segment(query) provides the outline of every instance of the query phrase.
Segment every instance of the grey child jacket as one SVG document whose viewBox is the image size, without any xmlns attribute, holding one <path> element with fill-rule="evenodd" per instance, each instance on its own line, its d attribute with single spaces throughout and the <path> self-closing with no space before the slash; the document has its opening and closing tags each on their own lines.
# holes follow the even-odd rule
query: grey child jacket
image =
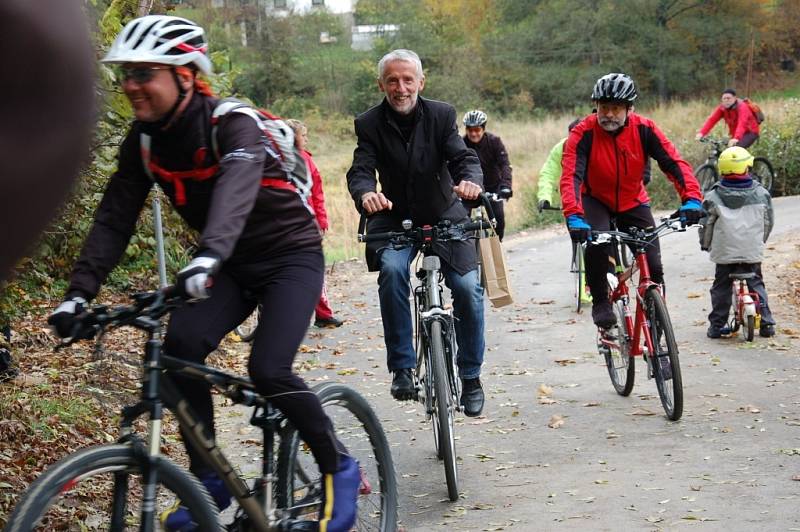
<svg viewBox="0 0 800 532">
<path fill-rule="evenodd" d="M 754 179 L 750 187 L 744 188 L 727 187 L 721 182 L 716 183 L 705 196 L 703 207 L 707 214 L 701 221 L 701 227 L 699 232 L 701 249 L 709 251 L 711 261 L 717 264 L 762 263 L 764 246 L 773 227 L 774 219 L 770 193 Z"/>
</svg>

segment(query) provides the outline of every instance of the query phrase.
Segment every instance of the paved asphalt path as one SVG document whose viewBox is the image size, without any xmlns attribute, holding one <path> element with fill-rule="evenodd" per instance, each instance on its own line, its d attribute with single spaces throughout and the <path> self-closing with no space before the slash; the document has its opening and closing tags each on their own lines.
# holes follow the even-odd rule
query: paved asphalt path
<svg viewBox="0 0 800 532">
<path fill-rule="evenodd" d="M 461 497 L 456 503 L 447 500 L 443 467 L 435 457 L 432 432 L 419 404 L 394 402 L 390 397 L 377 295 L 376 275 L 367 273 L 362 263 L 339 264 L 331 278 L 331 302 L 347 323 L 337 330 L 312 331 L 307 338 L 315 368 L 303 374 L 309 381 L 336 380 L 348 383 L 366 395 L 380 416 L 391 445 L 399 481 L 401 525 L 407 530 L 770 530 L 800 530 L 800 328 L 797 311 L 784 296 L 787 270 L 800 268 L 800 198 L 775 199 L 776 223 L 765 261 L 765 279 L 779 324 L 776 338 L 710 340 L 705 337 L 713 265 L 699 248 L 695 229 L 662 238 L 668 304 L 679 345 L 685 400 L 683 419 L 672 423 L 664 417 L 654 382 L 648 381 L 638 358 L 635 389 L 629 398 L 616 395 L 595 346 L 596 334 L 588 312 L 577 315 L 572 306 L 572 283 L 568 270 L 571 244 L 561 227 L 508 237 L 506 244 L 516 303 L 502 309 L 486 308 L 486 353 L 483 378 L 487 399 L 483 417 L 458 417 L 456 425 Z"/>
</svg>

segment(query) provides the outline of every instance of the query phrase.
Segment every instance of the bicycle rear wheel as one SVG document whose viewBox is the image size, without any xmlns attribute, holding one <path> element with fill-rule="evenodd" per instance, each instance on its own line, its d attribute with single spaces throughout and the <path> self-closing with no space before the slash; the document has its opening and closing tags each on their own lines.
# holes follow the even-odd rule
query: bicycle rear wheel
<svg viewBox="0 0 800 532">
<path fill-rule="evenodd" d="M 441 321 L 435 320 L 430 323 L 431 359 L 434 382 L 434 423 L 438 424 L 439 448 L 444 464 L 448 495 L 451 501 L 458 501 L 458 476 L 454 434 L 454 406 L 445 364 L 444 341 L 444 335 Z"/>
<path fill-rule="evenodd" d="M 65 530 L 70 531 L 101 530 L 140 531 L 143 486 L 141 474 L 142 461 L 131 446 L 114 444 L 88 448 L 66 457 L 46 469 L 20 498 L 4 530 L 8 532 Z M 201 483 L 193 476 L 167 460 L 159 458 L 157 463 L 159 484 L 156 488 L 156 507 L 150 518 L 151 530 L 164 530 L 159 520 L 159 514 L 171 508 L 178 500 L 188 508 L 198 531 L 215 532 L 221 530 L 216 505 Z"/>
<path fill-rule="evenodd" d="M 716 183 L 719 177 L 718 170 L 713 164 L 706 163 L 695 169 L 695 175 L 703 191 L 706 192 Z"/>
<path fill-rule="evenodd" d="M 257 326 L 261 318 L 261 305 L 258 305 L 256 309 L 238 326 L 233 330 L 240 338 L 242 342 L 251 342 L 254 338 Z"/>
<path fill-rule="evenodd" d="M 600 351 L 604 356 L 611 381 L 617 393 L 622 396 L 628 396 L 633 389 L 635 377 L 635 358 L 630 355 L 630 335 L 626 324 L 624 307 L 622 301 L 615 301 L 613 307 L 617 322 L 616 326 L 603 332 L 599 346 Z"/>
<path fill-rule="evenodd" d="M 756 177 L 763 187 L 767 189 L 767 191 L 771 191 L 774 179 L 774 170 L 769 160 L 763 157 L 755 157 L 753 161 L 752 174 Z"/>
<path fill-rule="evenodd" d="M 347 448 L 348 453 L 358 460 L 362 475 L 357 518 L 353 530 L 394 532 L 397 527 L 397 488 L 395 471 L 389 445 L 379 420 L 367 401 L 353 389 L 338 383 L 325 383 L 314 388 L 326 413 L 332 421 L 337 437 Z M 319 513 L 322 493 L 320 472 L 309 448 L 301 440 L 297 431 L 289 425 L 282 437 L 278 455 L 278 483 L 276 499 L 279 507 L 287 509 L 289 516 L 295 519 L 316 520 Z"/>
<path fill-rule="evenodd" d="M 658 289 L 654 287 L 647 290 L 644 301 L 645 309 L 649 323 L 649 331 L 654 351 L 650 355 L 656 384 L 662 405 L 668 418 L 674 421 L 680 419 L 683 409 L 683 397 L 682 382 L 677 345 L 673 329 L 666 305 Z"/>
<path fill-rule="evenodd" d="M 751 315 L 745 316 L 745 321 L 743 324 L 742 333 L 746 341 L 751 342 L 753 341 L 755 332 L 755 316 Z"/>
</svg>

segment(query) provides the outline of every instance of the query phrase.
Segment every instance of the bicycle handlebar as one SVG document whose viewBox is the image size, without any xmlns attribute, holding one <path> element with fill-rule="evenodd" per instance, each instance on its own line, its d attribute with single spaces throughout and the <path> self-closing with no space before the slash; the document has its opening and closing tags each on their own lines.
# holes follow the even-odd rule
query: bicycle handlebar
<svg viewBox="0 0 800 532">
<path fill-rule="evenodd" d="M 472 237 L 467 233 L 492 228 L 490 221 L 478 220 L 460 224 L 453 224 L 446 220 L 432 226 L 412 227 L 403 231 L 363 234 L 358 234 L 358 241 L 362 243 L 387 240 L 400 245 L 413 244 L 429 242 L 441 242 L 453 240 L 465 240 Z"/>
<path fill-rule="evenodd" d="M 672 216 L 660 218 L 662 223 L 658 227 L 645 229 L 633 227 L 626 231 L 590 231 L 593 238 L 588 242 L 593 245 L 599 245 L 611 242 L 615 237 L 625 242 L 645 246 L 649 245 L 655 240 L 661 236 L 675 232 L 685 232 L 689 226 L 684 225 L 678 217 Z"/>
<path fill-rule="evenodd" d="M 185 297 L 175 285 L 157 290 L 132 294 L 133 304 L 118 306 L 110 308 L 106 305 L 93 305 L 77 316 L 75 325 L 71 336 L 57 345 L 56 350 L 63 348 L 85 339 L 91 339 L 109 327 L 129 325 L 144 330 L 151 330 L 158 326 L 160 318 L 186 301 Z"/>
</svg>

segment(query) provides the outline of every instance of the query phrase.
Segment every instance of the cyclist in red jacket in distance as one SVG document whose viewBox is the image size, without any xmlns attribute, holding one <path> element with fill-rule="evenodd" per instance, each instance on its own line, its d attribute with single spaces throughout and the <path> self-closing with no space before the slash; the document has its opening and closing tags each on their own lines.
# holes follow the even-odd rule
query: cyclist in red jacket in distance
<svg viewBox="0 0 800 532">
<path fill-rule="evenodd" d="M 760 131 L 759 124 L 749 105 L 743 100 L 737 97 L 734 89 L 728 88 L 723 91 L 720 104 L 708 118 L 696 135 L 698 141 L 709 133 L 720 119 L 723 119 L 728 127 L 730 139 L 728 143 L 729 147 L 737 145 L 746 149 L 758 140 Z"/>
</svg>

